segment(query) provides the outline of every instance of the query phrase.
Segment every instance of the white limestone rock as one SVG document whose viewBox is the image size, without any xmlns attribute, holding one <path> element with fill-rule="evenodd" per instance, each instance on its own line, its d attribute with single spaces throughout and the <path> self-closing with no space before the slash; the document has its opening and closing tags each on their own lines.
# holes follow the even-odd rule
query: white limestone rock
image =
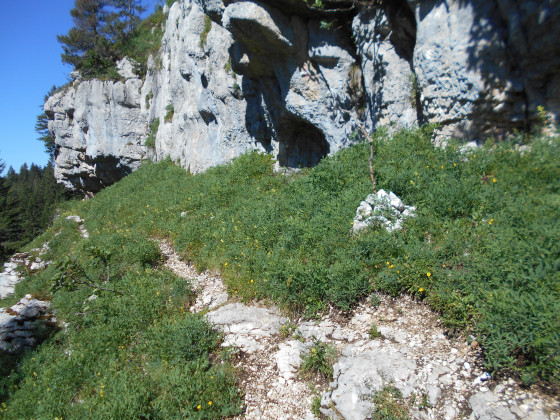
<svg viewBox="0 0 560 420">
<path fill-rule="evenodd" d="M 412 377 L 417 366 L 414 360 L 407 359 L 400 353 L 390 353 L 380 350 L 369 350 L 350 356 L 343 355 L 334 366 L 334 379 L 331 385 L 332 390 L 324 394 L 321 403 L 323 413 L 328 416 L 334 414 L 333 410 L 328 408 L 334 405 L 336 412 L 346 419 L 354 419 L 358 420 L 370 418 L 373 409 L 373 404 L 370 400 L 374 393 L 379 390 L 385 385 L 393 383 L 405 396 L 410 395 L 411 388 L 405 384 Z M 351 349 L 347 349 L 346 354 L 352 354 Z"/>
<path fill-rule="evenodd" d="M 376 223 L 379 223 L 384 226 L 386 230 L 391 231 L 402 229 L 402 224 L 405 219 L 415 216 L 416 207 L 410 206 L 405 206 L 401 199 L 392 192 L 387 192 L 381 188 L 376 195 L 370 193 L 366 198 L 366 200 L 361 202 L 357 210 L 353 223 L 353 231 L 356 233 Z"/>
<path fill-rule="evenodd" d="M 232 303 L 221 307 L 205 315 L 209 321 L 220 328 L 225 334 L 222 346 L 234 346 L 247 353 L 251 353 L 263 348 L 263 346 L 260 339 L 267 338 L 278 332 L 282 325 L 286 323 L 288 319 L 280 316 L 275 308 L 264 308 L 252 307 L 237 303 Z"/>
</svg>

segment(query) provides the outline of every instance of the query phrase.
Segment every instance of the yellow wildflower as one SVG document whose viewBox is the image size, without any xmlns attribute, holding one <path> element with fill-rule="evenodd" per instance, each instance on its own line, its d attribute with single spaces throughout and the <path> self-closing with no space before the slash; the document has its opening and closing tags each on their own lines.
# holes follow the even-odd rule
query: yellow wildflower
<svg viewBox="0 0 560 420">
<path fill-rule="evenodd" d="M 208 403 L 209 407 L 210 406 L 212 405 L 212 401 L 210 400 Z"/>
<path fill-rule="evenodd" d="M 424 290 L 421 286 L 421 288 L 419 288 L 419 292 L 421 293 L 425 291 Z"/>
<path fill-rule="evenodd" d="M 200 410 L 201 409 L 201 405 L 200 404 L 197 406 L 197 410 Z"/>
<path fill-rule="evenodd" d="M 426 274 L 427 277 L 430 277 L 431 275 L 430 271 L 429 273 L 428 271 Z"/>
</svg>

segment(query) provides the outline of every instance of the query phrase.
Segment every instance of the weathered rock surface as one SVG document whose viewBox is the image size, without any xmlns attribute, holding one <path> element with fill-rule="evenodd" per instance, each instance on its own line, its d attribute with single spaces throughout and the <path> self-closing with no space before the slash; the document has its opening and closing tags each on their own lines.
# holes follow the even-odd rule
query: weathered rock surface
<svg viewBox="0 0 560 420">
<path fill-rule="evenodd" d="M 46 332 L 55 325 L 56 319 L 51 316 L 49 309 L 51 303 L 31 298 L 31 295 L 27 295 L 16 304 L 9 308 L 0 308 L 0 351 L 5 351 L 11 353 L 17 353 L 34 347 L 38 344 L 40 340 L 46 337 Z"/>
<path fill-rule="evenodd" d="M 141 108 L 141 96 L 142 80 L 131 72 L 128 64 L 122 62 L 120 72 L 124 80 L 116 82 L 95 80 L 75 81 L 72 86 L 66 88 L 50 97 L 45 104 L 45 111 L 50 118 L 49 129 L 55 136 L 56 143 L 59 148 L 56 158 L 55 178 L 69 189 L 96 192 L 120 179 L 125 175 L 138 168 L 146 153 L 145 143 L 147 119 Z"/>
<path fill-rule="evenodd" d="M 217 309 L 207 314 L 208 320 L 215 325 L 220 327 L 225 334 L 224 339 L 223 346 L 234 346 L 247 353 L 253 353 L 264 348 L 258 339 L 269 337 L 277 333 L 281 326 L 289 319 L 279 316 L 275 308 L 262 308 L 244 305 L 240 303 L 231 303 Z"/>
<path fill-rule="evenodd" d="M 543 106 L 557 123 L 560 112 L 556 93 L 560 87 L 558 34 L 560 5 L 554 2 L 491 1 L 474 0 L 468 1 L 449 1 L 431 0 L 419 2 L 414 5 L 417 25 L 417 35 L 414 53 L 414 64 L 424 121 L 442 124 L 441 135 L 472 139 L 481 139 L 490 135 L 504 135 L 515 129 L 528 130 L 538 121 L 537 106 Z"/>
<path fill-rule="evenodd" d="M 0 300 L 14 293 L 16 284 L 20 282 L 23 278 L 18 268 L 24 267 L 31 271 L 37 271 L 47 266 L 51 262 L 44 261 L 39 257 L 48 250 L 48 243 L 45 243 L 42 248 L 34 249 L 30 252 L 15 253 L 8 262 L 4 263 L 4 270 L 0 274 Z"/>
<path fill-rule="evenodd" d="M 355 217 L 353 221 L 353 231 L 357 232 L 377 223 L 382 225 L 389 232 L 400 229 L 405 219 L 415 216 L 416 207 L 410 206 L 406 206 L 399 197 L 392 192 L 387 193 L 385 190 L 381 189 L 375 194 L 369 194 L 364 201 L 362 201 L 357 209 Z"/>
<path fill-rule="evenodd" d="M 556 1 L 483 0 L 399 0 L 388 2 L 382 7 L 359 7 L 353 2 L 327 2 L 325 11 L 298 0 L 266 1 L 182 0 L 165 9 L 168 15 L 160 53 L 150 60 L 145 80 L 135 75 L 126 59 L 120 64 L 121 82 L 77 81 L 69 88 L 50 97 L 45 106 L 59 150 L 56 162 L 56 178 L 70 188 L 96 192 L 137 168 L 142 159 L 162 160 L 168 157 L 195 173 L 225 162 L 250 149 L 271 152 L 281 167 L 298 167 L 316 164 L 320 159 L 350 144 L 349 136 L 360 123 L 371 131 L 381 126 L 408 127 L 420 123 L 438 123 L 437 142 L 444 142 L 448 135 L 478 142 L 489 136 L 503 136 L 515 130 L 530 130 L 538 121 L 538 105 L 551 123 L 558 123 L 560 112 L 560 5 Z M 153 139 L 147 148 L 145 141 L 150 133 Z"/>
<path fill-rule="evenodd" d="M 194 173 L 228 161 L 247 150 L 257 149 L 265 151 L 263 144 L 269 140 L 263 124 L 263 116 L 259 113 L 260 101 L 250 81 L 232 71 L 228 52 L 233 42 L 230 33 L 222 27 L 211 22 L 196 3 L 189 1 L 177 2 L 170 8 L 160 53 L 149 70 L 142 92 L 143 98 L 149 98 L 141 104 L 151 123 L 159 118 L 159 128 L 155 137 L 155 148 L 149 153 L 153 159 L 160 160 L 169 157 Z M 204 26 L 211 24 L 209 31 Z"/>
<path fill-rule="evenodd" d="M 400 21 L 391 22 L 387 14 L 381 9 L 373 11 L 365 9 L 354 18 L 352 25 L 353 35 L 360 58 L 363 75 L 364 91 L 366 96 L 365 107 L 366 127 L 370 130 L 383 126 L 393 125 L 397 128 L 411 127 L 419 122 L 417 103 L 416 83 L 411 54 L 415 44 L 415 22 L 410 9 Z M 411 34 L 394 37 L 400 27 L 403 33 L 405 29 Z"/>
</svg>

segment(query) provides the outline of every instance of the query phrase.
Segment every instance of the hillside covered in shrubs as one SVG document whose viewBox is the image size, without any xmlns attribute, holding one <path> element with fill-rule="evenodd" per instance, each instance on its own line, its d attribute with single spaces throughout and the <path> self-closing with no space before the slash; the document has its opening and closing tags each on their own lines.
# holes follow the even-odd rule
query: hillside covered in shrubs
<svg viewBox="0 0 560 420">
<path fill-rule="evenodd" d="M 240 413 L 240 396 L 226 352 L 219 349 L 220 337 L 200 316 L 186 312 L 193 295 L 182 281 L 163 266 L 157 239 L 169 239 L 184 258 L 200 269 L 217 270 L 225 280 L 230 294 L 244 301 L 271 300 L 290 313 L 314 317 L 333 307 L 347 312 L 375 290 L 394 296 L 405 293 L 439 311 L 449 333 L 480 342 L 486 368 L 495 375 L 512 375 L 528 386 L 536 383 L 556 390 L 560 380 L 560 259 L 558 214 L 560 173 L 558 137 L 537 137 L 521 141 L 488 142 L 483 148 L 463 149 L 454 144 L 435 149 L 430 140 L 430 128 L 399 132 L 391 137 L 380 131 L 374 137 L 375 156 L 373 161 L 378 187 L 395 192 L 405 203 L 416 206 L 416 217 L 405 220 L 402 230 L 390 232 L 377 225 L 355 235 L 351 229 L 356 208 L 371 190 L 369 175 L 369 143 L 361 143 L 322 160 L 317 166 L 289 174 L 274 171 L 271 156 L 253 152 L 199 175 L 190 175 L 170 161 L 144 164 L 139 170 L 88 200 L 63 204 L 62 216 L 78 214 L 91 237 L 82 238 L 76 224 L 61 216 L 29 248 L 49 242 L 48 258 L 55 262 L 18 285 L 16 296 L 0 302 L 6 307 L 27 292 L 49 300 L 63 328 L 54 332 L 38 349 L 4 363 L 0 392 L 3 418 L 87 417 L 91 412 L 109 417 L 212 418 Z M 86 275 L 112 291 L 95 291 L 96 299 L 91 299 L 92 289 L 60 280 L 70 265 L 74 278 Z"/>
</svg>

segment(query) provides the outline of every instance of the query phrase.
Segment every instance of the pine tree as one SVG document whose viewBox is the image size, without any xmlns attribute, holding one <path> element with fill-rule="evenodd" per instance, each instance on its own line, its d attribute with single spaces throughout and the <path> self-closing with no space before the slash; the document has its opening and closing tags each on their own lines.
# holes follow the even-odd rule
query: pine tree
<svg viewBox="0 0 560 420">
<path fill-rule="evenodd" d="M 25 163 L 17 174 L 11 167 L 5 177 L 0 177 L 0 261 L 4 260 L 11 254 L 45 230 L 52 221 L 57 204 L 67 198 L 63 187 L 57 184 L 54 175 L 54 168 L 51 160 L 43 169 L 34 163 L 29 167 Z M 4 165 L 0 160 L 0 173 L 4 169 Z"/>
<path fill-rule="evenodd" d="M 58 147 L 55 142 L 55 138 L 50 132 L 48 128 L 48 122 L 50 118 L 48 116 L 45 112 L 38 115 L 35 126 L 35 130 L 39 135 L 38 140 L 43 141 L 45 150 L 48 155 L 50 160 L 54 161 L 56 158 L 58 150 Z M 49 91 L 44 97 L 43 103 L 46 103 L 49 97 L 53 95 L 56 91 L 56 86 L 53 86 Z"/>
<path fill-rule="evenodd" d="M 62 56 L 63 62 L 71 64 L 85 77 L 104 75 L 110 72 L 117 60 L 123 57 L 127 42 L 134 33 L 140 22 L 140 16 L 145 10 L 142 0 L 75 0 L 75 8 L 70 11 L 76 25 L 65 35 L 59 35 L 57 39 L 62 44 L 64 52 Z"/>
<path fill-rule="evenodd" d="M 108 15 L 107 22 L 106 33 L 112 41 L 122 43 L 127 41 L 137 28 L 141 20 L 140 16 L 146 9 L 140 0 L 110 0 L 110 6 L 114 8 L 115 12 Z"/>
<path fill-rule="evenodd" d="M 4 261 L 10 253 L 6 246 L 9 238 L 9 231 L 12 219 L 8 200 L 9 186 L 8 186 L 5 178 L 1 175 L 4 170 L 5 166 L 4 162 L 0 160 L 0 261 Z"/>
<path fill-rule="evenodd" d="M 104 37 L 103 32 L 107 15 L 105 9 L 108 3 L 107 0 L 75 0 L 75 8 L 70 11 L 74 21 L 75 26 L 71 29 L 67 35 L 61 35 L 57 36 L 58 41 L 62 44 L 64 52 L 62 55 L 62 61 L 71 64 L 85 76 L 92 76 L 102 73 L 114 64 L 115 60 L 115 54 L 111 47 L 111 43 Z"/>
</svg>

